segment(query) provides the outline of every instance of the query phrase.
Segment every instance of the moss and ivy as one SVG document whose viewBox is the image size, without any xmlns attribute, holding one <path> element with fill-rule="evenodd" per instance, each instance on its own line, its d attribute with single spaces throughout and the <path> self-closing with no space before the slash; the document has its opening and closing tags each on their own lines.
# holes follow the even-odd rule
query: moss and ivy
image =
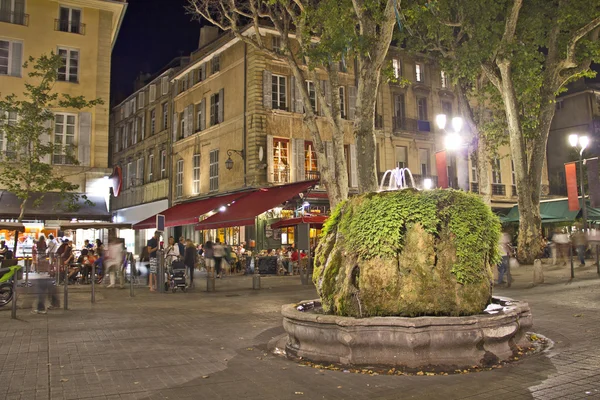
<svg viewBox="0 0 600 400">
<path fill-rule="evenodd" d="M 322 300 L 325 311 L 339 315 L 362 317 L 395 315 L 408 316 L 431 315 L 467 315 L 480 313 L 485 307 L 491 295 L 492 268 L 499 260 L 498 247 L 500 224 L 496 215 L 474 194 L 451 190 L 420 191 L 409 189 L 405 190 L 366 194 L 352 198 L 338 205 L 324 226 L 315 262 L 314 280 Z"/>
</svg>

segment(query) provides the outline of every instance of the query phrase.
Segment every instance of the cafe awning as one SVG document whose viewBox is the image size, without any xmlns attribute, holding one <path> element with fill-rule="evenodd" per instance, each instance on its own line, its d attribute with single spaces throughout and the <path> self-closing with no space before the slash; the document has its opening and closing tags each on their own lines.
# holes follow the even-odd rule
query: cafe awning
<svg viewBox="0 0 600 400">
<path fill-rule="evenodd" d="M 0 220 L 0 230 L 5 230 L 14 231 L 16 230 L 20 232 L 25 232 L 25 227 L 23 223 L 9 222 L 1 222 Z"/>
<path fill-rule="evenodd" d="M 198 223 L 199 217 L 222 206 L 226 206 L 239 198 L 248 194 L 248 192 L 240 192 L 223 196 L 210 197 L 200 200 L 178 204 L 158 214 L 165 215 L 165 227 L 171 227 Z M 133 229 L 154 229 L 156 226 L 156 214 L 146 219 L 133 225 Z"/>
<path fill-rule="evenodd" d="M 561 197 L 560 199 L 546 200 L 540 202 L 540 215 L 542 220 L 542 224 L 568 222 L 572 222 L 576 219 L 581 216 L 582 211 L 581 208 L 571 211 L 568 206 L 568 200 Z M 518 205 L 515 205 L 506 216 L 500 218 L 503 223 L 518 223 L 520 216 Z M 586 200 L 588 215 L 588 219 L 593 220 L 600 219 L 600 209 L 591 208 L 589 200 Z M 581 197 L 579 200 L 581 206 Z"/>
<path fill-rule="evenodd" d="M 214 215 L 204 220 L 195 226 L 195 230 L 201 230 L 240 226 L 254 225 L 256 216 L 268 210 L 279 206 L 299 193 L 303 192 L 319 182 L 316 180 L 307 181 L 272 187 L 262 188 L 248 194 L 238 199 L 225 210 Z"/>
<path fill-rule="evenodd" d="M 276 222 L 270 225 L 272 229 L 276 229 L 288 227 L 292 227 L 301 224 L 308 224 L 316 226 L 322 226 L 325 221 L 327 220 L 328 216 L 316 215 L 314 216 L 304 216 L 295 218 L 285 219 Z"/>
<path fill-rule="evenodd" d="M 60 223 L 60 229 L 63 230 L 91 229 L 131 229 L 132 224 L 125 223 L 121 223 L 101 222 L 93 221 L 87 222 L 83 221 L 81 222 L 68 222 Z"/>
<path fill-rule="evenodd" d="M 106 205 L 104 197 L 87 195 L 88 200 L 94 204 L 87 204 L 83 197 L 84 193 L 78 193 L 79 198 L 74 207 L 66 207 L 61 193 L 55 192 L 45 193 L 39 205 L 35 208 L 34 203 L 41 195 L 33 193 L 28 201 L 23 220 L 64 220 L 81 219 L 103 221 L 111 221 L 111 216 Z M 0 190 L 0 219 L 19 219 L 21 200 L 14 194 L 10 192 Z"/>
</svg>

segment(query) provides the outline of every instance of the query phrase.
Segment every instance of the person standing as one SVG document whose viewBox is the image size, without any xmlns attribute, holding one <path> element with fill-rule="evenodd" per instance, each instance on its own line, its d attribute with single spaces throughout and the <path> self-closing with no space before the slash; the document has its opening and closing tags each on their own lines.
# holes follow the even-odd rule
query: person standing
<svg viewBox="0 0 600 400">
<path fill-rule="evenodd" d="M 213 244 L 211 241 L 207 241 L 204 246 L 203 248 L 204 252 L 203 255 L 205 260 L 205 264 L 207 272 L 207 274 L 210 278 L 212 272 L 211 271 L 212 268 L 214 272 L 215 265 L 214 256 L 214 251 Z"/>
<path fill-rule="evenodd" d="M 221 245 L 220 239 L 216 239 L 216 242 L 213 248 L 214 261 L 216 270 L 217 278 L 221 278 L 221 265 L 223 258 L 225 255 L 225 249 L 222 244 Z"/>
<path fill-rule="evenodd" d="M 149 257 L 149 287 L 151 292 L 156 291 L 157 281 L 157 270 L 158 266 L 157 251 L 159 248 L 159 244 L 160 232 L 155 230 L 153 237 L 147 242 L 147 246 Z"/>
<path fill-rule="evenodd" d="M 179 243 L 175 243 L 175 239 L 172 235 L 168 240 L 168 246 L 165 251 L 165 256 L 167 263 L 167 265 L 171 265 L 173 261 L 176 261 L 184 254 L 185 248 L 183 252 L 180 252 L 179 245 Z"/>
<path fill-rule="evenodd" d="M 35 244 L 37 254 L 36 263 L 36 267 L 35 272 L 46 272 L 46 258 L 48 247 L 46 240 L 44 235 L 42 234 L 39 238 Z"/>
<path fill-rule="evenodd" d="M 498 285 L 504 284 L 503 280 L 505 273 L 507 276 L 507 286 L 510 287 L 511 283 L 511 277 L 509 267 L 510 256 L 511 250 L 510 246 L 511 240 L 510 236 L 507 232 L 503 232 L 500 239 L 499 246 L 499 252 L 502 258 L 500 263 L 498 266 Z"/>
<path fill-rule="evenodd" d="M 186 244 L 186 241 L 183 236 L 180 236 L 179 240 L 178 241 L 178 246 L 179 254 L 182 258 L 184 256 Z"/>
<path fill-rule="evenodd" d="M 184 255 L 184 263 L 189 272 L 190 287 L 193 288 L 194 286 L 194 273 L 196 262 L 197 255 L 197 251 L 195 246 L 191 240 L 187 240 Z"/>
</svg>

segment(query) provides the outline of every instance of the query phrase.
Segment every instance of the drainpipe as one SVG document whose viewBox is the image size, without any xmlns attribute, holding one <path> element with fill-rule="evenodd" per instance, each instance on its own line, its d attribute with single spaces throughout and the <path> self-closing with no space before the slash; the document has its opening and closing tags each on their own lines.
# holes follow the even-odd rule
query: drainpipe
<svg viewBox="0 0 600 400">
<path fill-rule="evenodd" d="M 244 43 L 244 92 L 243 99 L 244 103 L 243 110 L 243 150 L 244 158 L 243 156 L 244 168 L 244 187 L 248 186 L 247 185 L 247 160 L 248 154 L 246 141 L 247 139 L 247 114 L 246 116 L 247 108 L 247 45 L 248 44 Z"/>
</svg>

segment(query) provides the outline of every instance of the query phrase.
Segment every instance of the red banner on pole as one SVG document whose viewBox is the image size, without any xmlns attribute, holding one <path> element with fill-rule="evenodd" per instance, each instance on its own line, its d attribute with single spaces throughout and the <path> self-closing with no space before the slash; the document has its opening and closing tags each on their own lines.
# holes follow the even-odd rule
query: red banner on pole
<svg viewBox="0 0 600 400">
<path fill-rule="evenodd" d="M 578 197 L 577 179 L 576 164 L 574 163 L 565 164 L 565 173 L 567 189 L 568 197 L 568 201 L 569 211 L 575 211 L 580 209 L 580 205 Z"/>
<path fill-rule="evenodd" d="M 440 151 L 436 153 L 436 164 L 438 179 L 438 187 L 444 188 L 448 188 L 448 173 L 447 168 L 446 151 Z"/>
</svg>

